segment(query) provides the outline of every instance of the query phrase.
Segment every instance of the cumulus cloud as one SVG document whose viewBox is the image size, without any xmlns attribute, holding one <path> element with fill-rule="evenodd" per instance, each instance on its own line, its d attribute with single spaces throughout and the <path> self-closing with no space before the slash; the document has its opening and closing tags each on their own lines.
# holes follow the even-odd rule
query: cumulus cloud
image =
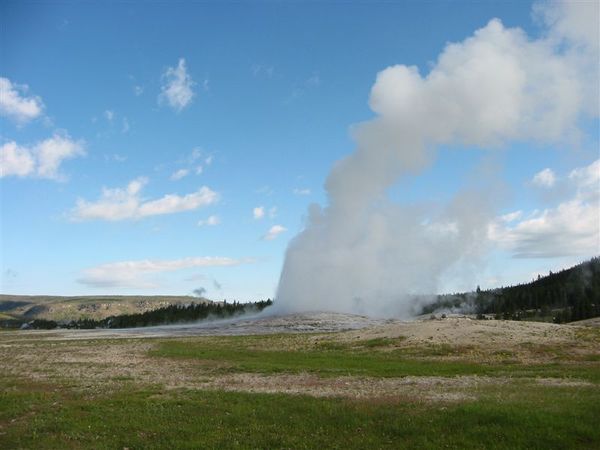
<svg viewBox="0 0 600 450">
<path fill-rule="evenodd" d="M 253 218 L 257 220 L 262 219 L 265 215 L 265 210 L 264 206 L 260 206 L 253 208 Z"/>
<path fill-rule="evenodd" d="M 597 160 L 585 167 L 575 169 L 569 173 L 568 178 L 570 182 L 576 185 L 580 194 L 586 192 L 591 198 L 598 195 L 598 191 L 600 188 L 600 160 Z"/>
<path fill-rule="evenodd" d="M 279 235 L 287 230 L 286 228 L 280 225 L 273 225 L 263 237 L 263 240 L 272 240 L 276 239 Z"/>
<path fill-rule="evenodd" d="M 369 105 L 377 116 L 352 128 L 357 150 L 335 164 L 326 181 L 327 206 L 310 205 L 304 230 L 289 243 L 278 287 L 276 308 L 287 310 L 327 309 L 386 315 L 409 315 L 412 311 L 411 295 L 419 293 L 435 293 L 444 274 L 475 264 L 487 248 L 489 223 L 495 216 L 492 186 L 465 188 L 446 205 L 433 211 L 422 205 L 408 207 L 392 203 L 386 192 L 405 176 L 419 174 L 435 160 L 437 148 L 443 145 L 459 145 L 493 149 L 515 140 L 570 143 L 577 137 L 580 119 L 598 114 L 598 2 L 584 3 L 584 12 L 573 13 L 583 2 L 557 2 L 540 7 L 549 27 L 541 39 L 530 39 L 522 29 L 505 27 L 500 20 L 494 19 L 461 42 L 448 44 L 425 76 L 415 66 L 397 65 L 386 68 L 379 73 L 371 90 Z M 567 210 L 578 218 L 589 218 L 588 203 L 576 202 L 546 213 L 544 222 L 554 222 L 554 214 L 566 217 Z M 518 253 L 532 255 L 536 252 L 524 249 Z"/>
<path fill-rule="evenodd" d="M 39 143 L 34 148 L 34 152 L 37 156 L 37 166 L 36 170 L 38 175 L 43 178 L 58 179 L 64 178 L 59 172 L 59 168 L 63 160 L 83 155 L 84 153 L 81 142 L 74 141 L 68 136 L 54 135 L 54 136 Z"/>
<path fill-rule="evenodd" d="M 60 167 L 63 161 L 77 157 L 85 154 L 83 143 L 72 139 L 67 135 L 58 133 L 49 138 L 39 142 L 32 146 L 21 146 L 13 141 L 7 142 L 0 147 L 0 177 L 11 176 L 25 177 L 29 176 L 62 181 L 66 178 L 60 171 Z"/>
<path fill-rule="evenodd" d="M 22 125 L 42 115 L 44 107 L 43 103 L 40 97 L 36 96 L 26 96 L 29 89 L 27 85 L 21 85 L 11 82 L 8 78 L 0 77 L 0 115 L 7 117 L 17 123 L 18 125 Z"/>
<path fill-rule="evenodd" d="M 116 262 L 99 265 L 84 270 L 81 277 L 76 281 L 90 286 L 103 288 L 112 287 L 150 288 L 158 286 L 156 282 L 149 280 L 146 276 L 167 272 L 171 272 L 185 269 L 201 267 L 227 267 L 254 262 L 250 259 L 237 259 L 225 257 L 191 257 L 173 260 L 141 260 Z"/>
<path fill-rule="evenodd" d="M 31 174 L 34 172 L 36 163 L 34 158 L 30 149 L 19 146 L 13 141 L 4 144 L 0 149 L 0 176 L 4 177 L 12 175 L 23 177 Z"/>
<path fill-rule="evenodd" d="M 551 169 L 547 168 L 534 175 L 532 182 L 533 185 L 544 188 L 550 188 L 554 186 L 556 182 L 556 177 L 554 173 Z"/>
<path fill-rule="evenodd" d="M 600 159 L 587 166 L 573 170 L 564 181 L 569 184 L 574 192 L 573 196 L 554 207 L 534 212 L 522 220 L 516 221 L 520 215 L 511 221 L 513 225 L 495 221 L 490 225 L 489 234 L 490 238 L 520 258 L 543 258 L 567 256 L 591 257 L 600 253 Z"/>
<path fill-rule="evenodd" d="M 190 105 L 195 95 L 192 88 L 195 84 L 191 77 L 187 72 L 186 63 L 184 58 L 180 58 L 177 67 L 168 67 L 162 76 L 164 83 L 161 88 L 161 93 L 159 96 L 159 102 L 166 104 L 178 112 Z"/>
<path fill-rule="evenodd" d="M 174 194 L 168 194 L 158 199 L 150 200 L 141 197 L 141 191 L 148 181 L 144 176 L 131 181 L 125 188 L 103 188 L 100 199 L 92 202 L 79 198 L 75 207 L 71 212 L 71 218 L 76 221 L 91 220 L 101 220 L 114 221 L 132 219 L 139 219 L 150 216 L 161 215 L 193 210 L 216 203 L 219 199 L 219 195 L 206 186 L 202 187 L 195 192 L 181 196 Z"/>
<path fill-rule="evenodd" d="M 534 5 L 534 12 L 547 26 L 548 34 L 550 38 L 559 43 L 565 40 L 577 46 L 583 46 L 588 48 L 588 50 L 597 50 L 600 46 L 598 23 L 599 6 L 597 1 L 590 1 L 573 2 L 565 1 L 540 2 Z"/>
<path fill-rule="evenodd" d="M 198 223 L 199 226 L 215 226 L 219 224 L 220 224 L 220 219 L 217 215 L 212 215 L 207 218 L 208 219 L 200 220 Z"/>
</svg>

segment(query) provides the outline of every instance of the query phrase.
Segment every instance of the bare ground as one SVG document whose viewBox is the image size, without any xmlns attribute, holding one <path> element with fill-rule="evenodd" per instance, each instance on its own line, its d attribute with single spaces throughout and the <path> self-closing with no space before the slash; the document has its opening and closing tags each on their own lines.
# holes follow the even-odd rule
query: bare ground
<svg viewBox="0 0 600 450">
<path fill-rule="evenodd" d="M 584 326 L 600 328 L 600 317 L 596 317 L 596 318 L 587 319 L 573 322 L 570 323 L 570 325 L 580 326 Z"/>
<path fill-rule="evenodd" d="M 422 349 L 429 349 L 436 357 L 469 359 L 474 361 L 487 362 L 510 359 L 516 362 L 531 364 L 551 362 L 561 355 L 566 355 L 575 360 L 595 355 L 600 355 L 600 334 L 583 327 L 536 322 L 493 320 L 477 320 L 466 317 L 451 318 L 392 323 L 358 330 L 340 333 L 333 339 L 346 342 L 360 342 L 365 340 L 378 339 L 396 340 L 393 348 L 414 349 L 414 353 L 428 354 Z"/>
</svg>

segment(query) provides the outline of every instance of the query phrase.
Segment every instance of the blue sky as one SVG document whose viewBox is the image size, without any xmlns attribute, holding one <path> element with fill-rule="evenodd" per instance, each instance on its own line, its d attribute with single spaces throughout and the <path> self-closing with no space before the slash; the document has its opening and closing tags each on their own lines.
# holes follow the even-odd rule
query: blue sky
<svg viewBox="0 0 600 450">
<path fill-rule="evenodd" d="M 3 79 L 0 125 L 2 151 L 1 206 L 1 292 L 17 294 L 188 294 L 202 286 L 209 298 L 249 300 L 274 296 L 288 242 L 302 229 L 309 203 L 328 204 L 323 185 L 334 163 L 354 151 L 351 126 L 376 116 L 367 103 L 378 72 L 396 64 L 415 65 L 426 75 L 448 42 L 461 42 L 496 17 L 508 28 L 519 27 L 533 40 L 542 37 L 546 28 L 533 18 L 530 2 L 269 2 L 33 2 L 4 1 L 0 6 L 0 75 Z M 534 224 L 523 224 L 527 236 L 498 217 L 521 210 L 515 221 L 550 218 L 584 186 L 597 194 L 598 118 L 583 115 L 576 121 L 580 138 L 539 144 L 521 140 L 505 143 L 492 153 L 463 145 L 447 145 L 424 171 L 398 181 L 387 194 L 397 204 L 445 203 L 473 179 L 473 169 L 492 163 L 499 187 L 496 232 L 477 278 L 464 281 L 442 280 L 439 290 L 467 288 L 473 281 L 485 286 L 528 280 L 536 273 L 564 267 L 598 253 L 597 196 L 586 196 L 584 218 L 593 225 L 581 230 L 544 222 L 540 246 L 548 251 L 523 252 L 519 239 L 531 241 Z M 575 244 L 553 252 L 555 231 Z M 586 179 L 576 185 L 577 174 L 586 170 Z"/>
</svg>

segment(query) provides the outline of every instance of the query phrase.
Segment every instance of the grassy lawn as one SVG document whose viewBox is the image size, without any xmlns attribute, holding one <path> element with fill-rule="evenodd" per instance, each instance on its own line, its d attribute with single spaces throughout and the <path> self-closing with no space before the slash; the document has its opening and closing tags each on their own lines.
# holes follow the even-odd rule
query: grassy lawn
<svg viewBox="0 0 600 450">
<path fill-rule="evenodd" d="M 365 401 L 317 398 L 298 396 L 185 390 L 166 392 L 157 387 L 142 388 L 132 385 L 110 395 L 92 397 L 54 385 L 27 383 L 4 379 L 0 400 L 0 448 L 309 448 L 561 448 L 592 448 L 600 444 L 600 428 L 596 425 L 600 412 L 600 394 L 596 388 L 531 388 L 522 393 L 518 387 L 503 388 L 502 392 L 492 389 L 478 401 L 458 404 L 435 405 L 392 401 Z M 499 401 L 497 395 L 507 396 L 507 400 Z"/>
</svg>

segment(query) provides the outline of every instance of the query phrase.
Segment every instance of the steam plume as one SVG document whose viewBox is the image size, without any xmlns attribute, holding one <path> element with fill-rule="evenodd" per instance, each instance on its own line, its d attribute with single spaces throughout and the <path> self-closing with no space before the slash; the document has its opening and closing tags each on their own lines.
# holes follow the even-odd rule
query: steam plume
<svg viewBox="0 0 600 450">
<path fill-rule="evenodd" d="M 433 211 L 421 206 L 401 206 L 390 201 L 385 192 L 403 177 L 421 173 L 435 160 L 436 148 L 442 145 L 465 145 L 484 149 L 497 148 L 510 141 L 575 142 L 578 122 L 585 115 L 598 116 L 598 2 L 554 2 L 535 6 L 534 11 L 547 28 L 543 38 L 532 40 L 520 29 L 506 27 L 496 18 L 462 42 L 447 45 L 428 75 L 422 76 L 415 66 L 395 65 L 380 72 L 371 90 L 369 104 L 377 117 L 353 127 L 356 151 L 335 164 L 326 181 L 328 204 L 324 207 L 314 204 L 309 207 L 305 229 L 292 240 L 288 248 L 278 288 L 276 306 L 282 311 L 327 310 L 401 316 L 410 314 L 410 296 L 419 293 L 434 293 L 440 278 L 450 271 L 456 271 L 485 251 L 487 227 L 494 213 L 488 190 L 464 190 L 443 208 Z"/>
</svg>

